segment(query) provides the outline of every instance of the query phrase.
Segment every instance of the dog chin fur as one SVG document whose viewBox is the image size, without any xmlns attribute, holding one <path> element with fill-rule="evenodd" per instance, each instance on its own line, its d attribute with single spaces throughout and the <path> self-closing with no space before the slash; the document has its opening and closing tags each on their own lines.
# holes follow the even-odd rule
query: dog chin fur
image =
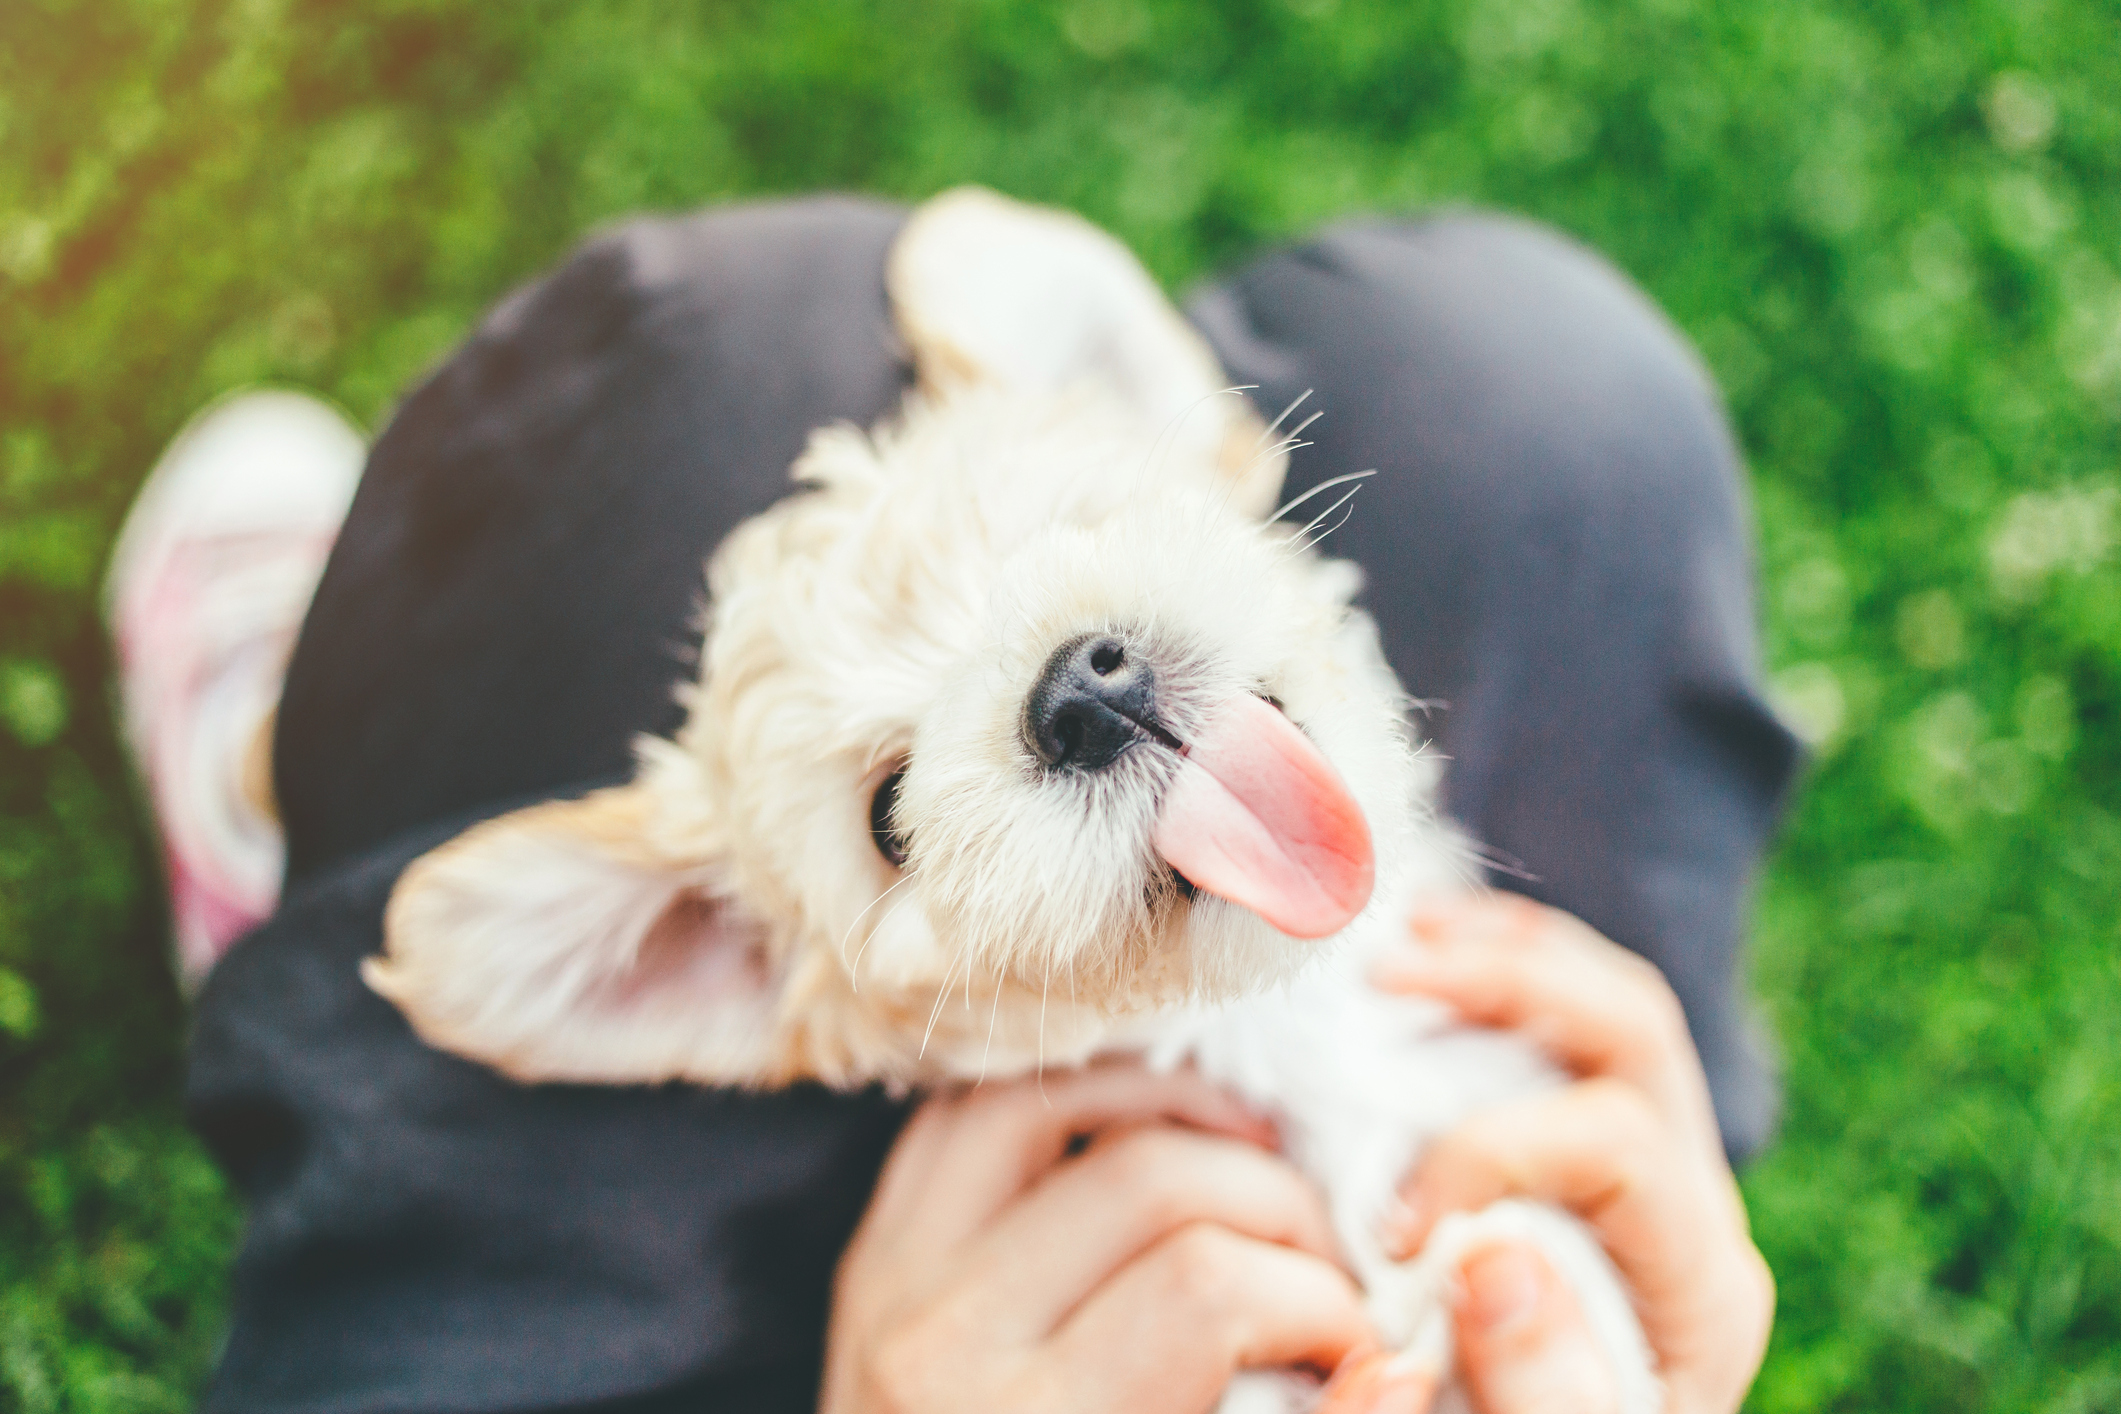
<svg viewBox="0 0 2121 1414">
<path fill-rule="evenodd" d="M 1451 1255 L 1491 1231 L 1535 1233 L 1575 1284 L 1622 1373 L 1630 1414 L 1657 1408 L 1659 1388 L 1623 1288 L 1578 1224 L 1550 1209 L 1498 1204 L 1409 1266 L 1385 1260 L 1375 1234 L 1396 1183 L 1425 1145 L 1477 1108 L 1557 1080 L 1521 1040 L 1454 1027 L 1431 1008 L 1377 995 L 1362 979 L 1414 896 L 1468 885 L 1468 855 L 1431 811 L 1436 764 L 1413 747 L 1404 698 L 1354 597 L 1358 571 L 1318 555 L 1302 527 L 1324 502 L 1283 524 L 1271 518 L 1284 456 L 1124 250 L 1084 222 L 959 192 L 920 210 L 893 255 L 892 292 L 924 384 L 879 428 L 818 431 L 793 472 L 804 488 L 735 531 L 712 558 L 702 671 L 677 741 L 643 740 L 630 784 L 489 820 L 413 864 L 386 913 L 386 949 L 363 972 L 427 1040 L 525 1080 L 927 1087 L 1073 1065 L 1115 1051 L 1199 1069 L 1283 1117 L 1292 1157 L 1320 1180 L 1383 1329 L 1401 1344 L 1447 1361 Z M 1026 696 L 1055 649 L 1085 634 L 1112 635 L 1155 670 L 1163 722 L 1181 742 L 1238 692 L 1275 700 L 1341 774 L 1369 822 L 1378 872 L 1370 905 L 1336 939 L 1301 940 L 1206 892 L 1189 898 L 1150 844 L 1179 757 L 1146 739 L 1096 773 L 1047 770 L 1025 739 Z M 892 772 L 903 771 L 891 824 L 907 846 L 903 868 L 888 863 L 870 832 L 869 801 Z M 1226 1408 L 1303 1408 L 1303 1382 L 1265 1376 L 1235 1385 Z"/>
</svg>

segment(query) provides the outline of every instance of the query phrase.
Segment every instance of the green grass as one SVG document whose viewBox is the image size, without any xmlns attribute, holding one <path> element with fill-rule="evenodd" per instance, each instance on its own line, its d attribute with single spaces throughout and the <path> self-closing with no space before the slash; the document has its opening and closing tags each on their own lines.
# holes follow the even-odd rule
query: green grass
<svg viewBox="0 0 2121 1414">
<path fill-rule="evenodd" d="M 1341 212 L 1475 200 L 1536 214 L 1609 251 L 1696 337 L 1722 378 L 1756 474 L 1770 659 L 1789 710 L 1822 738 L 1817 769 L 1764 885 L 1756 985 L 1787 1057 L 1785 1137 L 1746 1180 L 1760 1236 L 1783 1290 L 1757 1410 L 2121 1410 L 2121 322 L 2121 8 L 2113 0 L 1708 4 L 1679 0 L 1082 0 L 1056 8 L 976 0 L 588 3 L 583 0 L 8 0 L 0 20 L 0 1410 L 145 1410 L 186 1406 L 211 1362 L 239 1214 L 176 1114 L 183 1017 L 161 958 L 155 865 L 113 739 L 93 592 L 114 523 L 163 440 L 207 397 L 259 378 L 322 388 L 370 421 L 499 294 L 597 223 L 631 210 L 841 185 L 913 198 L 966 178 L 1081 209 L 1124 235 L 1173 284 Z"/>
</svg>

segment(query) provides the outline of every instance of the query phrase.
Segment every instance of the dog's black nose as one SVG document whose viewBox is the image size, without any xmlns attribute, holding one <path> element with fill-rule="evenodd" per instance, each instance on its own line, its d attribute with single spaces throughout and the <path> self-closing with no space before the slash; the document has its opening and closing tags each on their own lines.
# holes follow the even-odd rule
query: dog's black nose
<svg viewBox="0 0 2121 1414">
<path fill-rule="evenodd" d="M 1033 752 L 1050 768 L 1095 771 L 1108 765 L 1141 736 L 1162 734 L 1154 712 L 1154 677 L 1147 663 L 1138 660 L 1118 637 L 1089 634 L 1061 646 L 1047 662 L 1025 703 L 1024 735 Z"/>
</svg>

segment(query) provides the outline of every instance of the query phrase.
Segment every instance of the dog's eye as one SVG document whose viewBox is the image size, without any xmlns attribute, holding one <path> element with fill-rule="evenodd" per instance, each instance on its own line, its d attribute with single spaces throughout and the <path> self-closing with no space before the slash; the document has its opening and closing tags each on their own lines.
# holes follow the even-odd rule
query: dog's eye
<svg viewBox="0 0 2121 1414">
<path fill-rule="evenodd" d="M 870 826 L 873 840 L 880 854 L 894 867 L 903 867 L 908 857 L 908 850 L 904 838 L 893 826 L 892 819 L 905 771 L 902 767 L 891 772 L 877 787 L 870 805 Z"/>
</svg>

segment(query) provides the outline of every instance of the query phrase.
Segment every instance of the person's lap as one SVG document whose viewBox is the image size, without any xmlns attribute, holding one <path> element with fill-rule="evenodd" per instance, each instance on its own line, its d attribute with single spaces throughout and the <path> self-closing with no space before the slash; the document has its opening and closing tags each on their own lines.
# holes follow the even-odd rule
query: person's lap
<svg viewBox="0 0 2121 1414">
<path fill-rule="evenodd" d="M 417 1310 L 446 1311 L 455 1328 L 414 1402 L 465 1407 L 586 1402 L 687 1377 L 768 1379 L 799 1405 L 833 1260 L 893 1132 L 896 1110 L 874 1097 L 743 1097 L 513 1087 L 423 1048 L 350 973 L 397 868 L 457 821 L 624 773 L 635 733 L 674 729 L 706 554 L 729 528 L 788 490 L 787 468 L 810 427 L 886 414 L 905 384 L 883 296 L 882 259 L 902 214 L 874 204 L 822 199 L 621 227 L 514 297 L 402 408 L 378 443 L 296 651 L 280 715 L 274 767 L 290 846 L 288 906 L 224 963 L 202 1002 L 193 1108 L 256 1205 L 218 1401 L 297 1409 L 437 1345 Z M 1766 1132 L 1770 1086 L 1743 1042 L 1733 977 L 1745 890 L 1795 754 L 1755 691 L 1745 511 L 1736 462 L 1714 395 L 1675 333 L 1600 261 L 1542 230 L 1483 216 L 1342 226 L 1201 291 L 1189 306 L 1236 382 L 1255 383 L 1266 416 L 1309 387 L 1319 419 L 1292 460 L 1291 495 L 1342 473 L 1376 468 L 1327 548 L 1362 563 L 1387 654 L 1412 693 L 1447 704 L 1428 719 L 1447 756 L 1450 807 L 1511 868 L 1496 879 L 1571 910 L 1664 966 L 1687 1005 L 1733 1146 L 1748 1149 Z M 485 1379 L 479 1357 L 529 1331 L 546 1367 L 534 1380 Z M 302 1331 L 327 1327 L 338 1373 L 298 1373 Z M 292 992 L 307 1010 L 268 1016 Z"/>
</svg>

